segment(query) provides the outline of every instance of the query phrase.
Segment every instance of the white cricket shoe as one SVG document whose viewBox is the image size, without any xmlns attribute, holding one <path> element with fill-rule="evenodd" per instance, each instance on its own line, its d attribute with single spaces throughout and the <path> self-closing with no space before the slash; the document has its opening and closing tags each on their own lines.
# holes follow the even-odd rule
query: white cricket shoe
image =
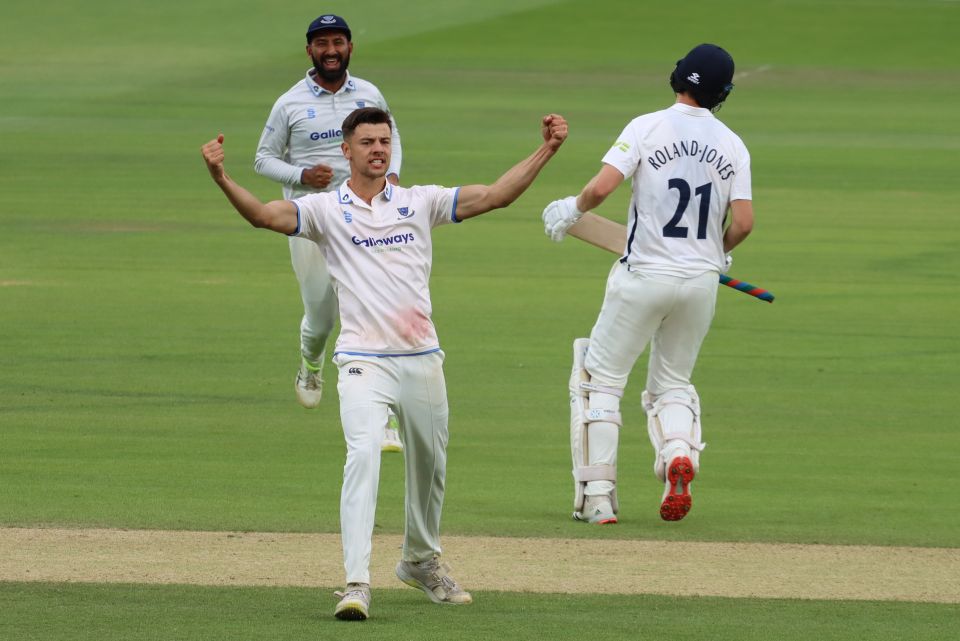
<svg viewBox="0 0 960 641">
<path fill-rule="evenodd" d="M 609 495 L 589 495 L 585 497 L 582 511 L 573 513 L 573 519 L 601 525 L 608 524 L 616 524 L 618 521 L 617 517 L 613 510 Z"/>
<path fill-rule="evenodd" d="M 334 616 L 339 619 L 344 620 L 366 620 L 369 616 L 369 607 L 371 598 L 369 585 L 365 583 L 348 583 L 344 591 L 334 593 L 340 600 L 335 609 Z"/>
<path fill-rule="evenodd" d="M 435 603 L 441 604 L 464 605 L 472 603 L 472 596 L 460 587 L 450 575 L 450 567 L 440 561 L 438 556 L 426 561 L 416 562 L 400 561 L 396 567 L 396 576 L 406 584 L 421 590 Z"/>
<path fill-rule="evenodd" d="M 388 416 L 388 423 L 384 431 L 384 437 L 381 444 L 381 450 L 384 452 L 403 452 L 403 445 L 399 436 L 399 423 L 396 415 L 390 412 Z"/>
<path fill-rule="evenodd" d="M 322 373 L 322 365 L 314 365 L 310 363 L 303 357 L 301 357 L 301 364 L 295 382 L 295 389 L 298 402 L 304 407 L 310 409 L 316 408 L 321 401 L 323 384 Z M 322 355 L 318 362 L 322 364 L 323 359 Z"/>
</svg>

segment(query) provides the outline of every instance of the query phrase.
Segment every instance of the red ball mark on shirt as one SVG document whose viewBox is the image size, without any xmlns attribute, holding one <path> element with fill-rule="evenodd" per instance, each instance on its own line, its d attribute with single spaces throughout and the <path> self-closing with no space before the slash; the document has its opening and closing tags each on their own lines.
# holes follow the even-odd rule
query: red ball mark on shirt
<svg viewBox="0 0 960 641">
<path fill-rule="evenodd" d="M 397 327 L 400 334 L 404 339 L 409 340 L 421 339 L 430 335 L 431 329 L 431 324 L 427 315 L 421 310 L 414 308 L 409 308 L 400 312 L 397 319 Z"/>
</svg>

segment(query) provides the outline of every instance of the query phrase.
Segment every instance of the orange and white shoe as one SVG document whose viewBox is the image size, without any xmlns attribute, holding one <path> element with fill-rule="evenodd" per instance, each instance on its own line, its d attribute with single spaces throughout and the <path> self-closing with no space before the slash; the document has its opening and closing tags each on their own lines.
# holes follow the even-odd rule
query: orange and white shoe
<svg viewBox="0 0 960 641">
<path fill-rule="evenodd" d="M 663 520 L 670 521 L 678 521 L 684 518 L 691 509 L 692 502 L 690 490 L 690 485 L 695 475 L 694 467 L 689 457 L 685 456 L 673 457 L 666 468 L 665 488 L 660 508 L 660 515 Z"/>
</svg>

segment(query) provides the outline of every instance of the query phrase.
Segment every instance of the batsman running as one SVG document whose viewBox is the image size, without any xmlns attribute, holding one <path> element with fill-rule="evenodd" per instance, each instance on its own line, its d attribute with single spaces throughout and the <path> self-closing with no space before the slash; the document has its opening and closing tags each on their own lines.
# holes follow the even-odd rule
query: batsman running
<svg viewBox="0 0 960 641">
<path fill-rule="evenodd" d="M 669 81 L 677 99 L 671 107 L 634 118 L 602 159 L 603 166 L 578 195 L 549 203 L 543 213 L 546 234 L 559 243 L 567 233 L 589 239 L 602 219 L 586 212 L 597 207 L 629 176 L 633 188 L 621 257 L 609 273 L 603 305 L 589 338 L 575 339 L 571 383 L 571 440 L 575 489 L 574 518 L 596 524 L 617 523 L 617 452 L 621 417 L 619 404 L 634 364 L 649 344 L 649 362 L 642 400 L 654 456 L 654 473 L 664 485 L 659 514 L 666 521 L 682 520 L 691 508 L 690 485 L 698 471 L 702 440 L 701 407 L 691 379 L 698 353 L 713 319 L 719 274 L 730 268 L 730 252 L 750 234 L 754 221 L 749 153 L 740 138 L 714 116 L 733 88 L 734 60 L 723 48 L 702 43 L 677 62 Z"/>
<path fill-rule="evenodd" d="M 440 561 L 439 527 L 445 489 L 448 407 L 442 364 L 444 356 L 432 320 L 429 280 L 432 264 L 432 227 L 461 221 L 511 204 L 525 191 L 567 138 L 567 124 L 561 116 L 552 114 L 541 119 L 541 146 L 490 185 L 470 185 L 454 188 L 435 186 L 395 187 L 385 179 L 391 159 L 392 120 L 387 112 L 376 108 L 356 109 L 344 121 L 342 151 L 350 166 L 350 178 L 336 190 L 264 204 L 225 174 L 223 136 L 206 143 L 201 150 L 210 174 L 236 210 L 254 226 L 313 240 L 324 255 L 340 304 L 341 330 L 335 346 L 341 421 L 347 448 L 340 507 L 341 531 L 347 586 L 333 614 L 339 619 L 360 620 L 368 618 L 370 599 L 370 561 L 379 476 L 382 428 L 391 409 L 399 416 L 404 447 L 406 490 L 404 543 L 396 574 L 405 583 L 422 590 L 435 604 L 469 604 L 473 598 L 451 577 L 448 566 Z"/>
</svg>

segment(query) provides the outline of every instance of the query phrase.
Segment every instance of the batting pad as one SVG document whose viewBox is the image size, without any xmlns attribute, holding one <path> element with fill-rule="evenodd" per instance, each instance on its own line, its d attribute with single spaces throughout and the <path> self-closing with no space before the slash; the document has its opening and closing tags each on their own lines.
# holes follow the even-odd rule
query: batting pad
<svg viewBox="0 0 960 641">
<path fill-rule="evenodd" d="M 571 416 L 570 428 L 572 461 L 575 490 L 574 511 L 581 512 L 584 504 L 586 484 L 592 481 L 609 481 L 615 486 L 611 495 L 611 504 L 615 514 L 619 509 L 616 497 L 616 483 L 617 471 L 615 465 L 590 465 L 587 433 L 591 423 L 612 423 L 618 426 L 622 426 L 622 418 L 618 409 L 590 408 L 589 392 L 597 392 L 610 395 L 619 399 L 623 393 L 622 389 L 611 388 L 595 385 L 590 382 L 590 376 L 583 366 L 589 345 L 589 338 L 579 338 L 574 341 L 574 354 L 572 370 L 569 385 Z"/>
<path fill-rule="evenodd" d="M 690 385 L 683 389 L 669 390 L 655 399 L 646 391 L 642 392 L 641 399 L 648 418 L 648 434 L 655 453 L 654 472 L 661 481 L 665 482 L 666 466 L 665 447 L 669 441 L 682 441 L 691 447 L 690 457 L 695 471 L 699 471 L 699 454 L 707 445 L 701 441 L 702 436 L 701 417 L 699 398 L 694 386 Z M 677 406 L 685 410 L 679 412 L 673 411 Z"/>
</svg>

